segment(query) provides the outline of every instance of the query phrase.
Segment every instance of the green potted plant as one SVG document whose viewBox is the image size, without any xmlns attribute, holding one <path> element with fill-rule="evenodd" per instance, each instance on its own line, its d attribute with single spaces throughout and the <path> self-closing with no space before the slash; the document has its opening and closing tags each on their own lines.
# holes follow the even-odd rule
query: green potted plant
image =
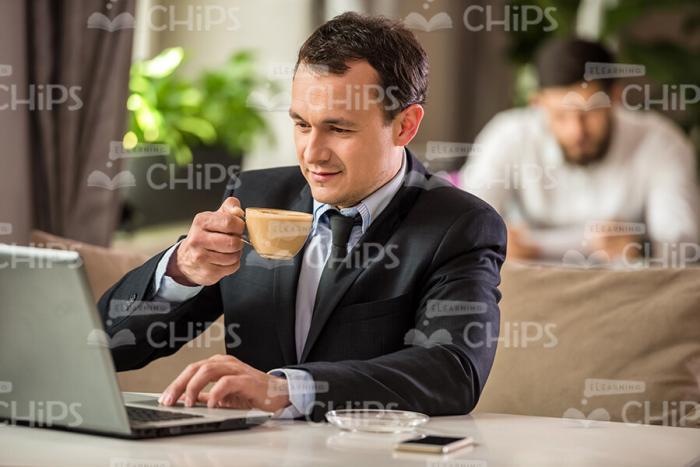
<svg viewBox="0 0 700 467">
<path fill-rule="evenodd" d="M 263 134 L 272 140 L 272 134 L 258 109 L 248 105 L 249 96 L 256 90 L 264 86 L 275 88 L 271 83 L 259 78 L 255 70 L 254 56 L 248 51 L 242 51 L 231 56 L 229 60 L 222 66 L 216 69 L 204 71 L 199 80 L 199 85 L 202 95 L 202 100 L 199 114 L 203 120 L 210 122 L 214 127 L 216 134 L 216 142 L 207 145 L 222 147 L 231 155 L 240 155 L 250 149 L 258 137 Z"/>
<path fill-rule="evenodd" d="M 126 191 L 127 209 L 131 217 L 122 226 L 128 230 L 143 226 L 189 219 L 197 212 L 215 207 L 224 193 L 227 179 L 260 136 L 271 138 L 271 133 L 259 110 L 245 104 L 251 93 L 260 86 L 270 85 L 256 73 L 254 55 L 247 51 L 234 53 L 220 68 L 205 71 L 194 80 L 184 79 L 176 73 L 186 56 L 182 47 L 173 47 L 163 51 L 151 59 L 133 63 L 131 71 L 127 104 L 129 118 L 128 129 L 122 140 L 124 149 L 131 152 L 127 166 L 135 177 L 137 185 Z"/>
</svg>

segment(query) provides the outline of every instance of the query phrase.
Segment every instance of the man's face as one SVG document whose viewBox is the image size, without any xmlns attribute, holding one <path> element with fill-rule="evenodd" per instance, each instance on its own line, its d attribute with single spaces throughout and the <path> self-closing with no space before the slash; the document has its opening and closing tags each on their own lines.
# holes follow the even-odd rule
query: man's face
<svg viewBox="0 0 700 467">
<path fill-rule="evenodd" d="M 347 62 L 350 67 L 345 74 L 319 73 L 317 69 L 300 63 L 292 84 L 292 101 L 290 113 L 295 125 L 294 136 L 297 156 L 302 173 L 309 184 L 314 198 L 318 201 L 340 207 L 353 206 L 384 184 L 395 175 L 401 163 L 395 142 L 395 123 L 386 123 L 383 109 L 385 104 L 377 93 L 379 80 L 376 71 L 365 61 Z"/>
<path fill-rule="evenodd" d="M 585 87 L 581 84 L 577 84 L 567 87 L 547 88 L 539 92 L 535 99 L 535 105 L 542 107 L 545 111 L 548 118 L 550 129 L 561 147 L 567 160 L 572 163 L 584 165 L 602 158 L 606 151 L 612 129 L 611 106 L 610 98 L 597 83 L 588 83 Z"/>
</svg>

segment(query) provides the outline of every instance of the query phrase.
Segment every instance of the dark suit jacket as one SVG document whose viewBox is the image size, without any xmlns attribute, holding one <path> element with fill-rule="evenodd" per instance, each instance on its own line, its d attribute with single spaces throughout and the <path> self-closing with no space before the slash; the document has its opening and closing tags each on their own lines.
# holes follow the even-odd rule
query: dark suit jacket
<svg viewBox="0 0 700 467">
<path fill-rule="evenodd" d="M 135 334 L 136 344 L 113 348 L 112 355 L 118 371 L 141 368 L 154 359 L 171 354 L 225 313 L 227 352 L 263 372 L 279 367 L 298 368 L 310 372 L 319 387 L 311 417 L 321 421 L 326 411 L 346 407 L 405 409 L 433 415 L 466 414 L 476 405 L 493 363 L 499 326 L 500 270 L 506 251 L 506 229 L 500 216 L 485 202 L 434 177 L 409 152 L 405 182 L 383 212 L 373 222 L 333 278 L 334 285 L 318 292 L 310 329 L 302 357 L 297 361 L 294 342 L 295 296 L 303 251 L 293 261 L 275 262 L 260 259 L 247 245 L 238 271 L 164 314 L 139 313 L 138 301 L 151 300 L 153 276 L 163 252 L 128 274 L 101 297 L 99 307 L 109 336 L 126 328 Z M 225 195 L 238 197 L 243 207 L 266 207 L 312 212 L 312 199 L 308 185 L 297 166 L 244 172 Z M 107 316 L 111 300 L 120 300 L 120 316 Z"/>
</svg>

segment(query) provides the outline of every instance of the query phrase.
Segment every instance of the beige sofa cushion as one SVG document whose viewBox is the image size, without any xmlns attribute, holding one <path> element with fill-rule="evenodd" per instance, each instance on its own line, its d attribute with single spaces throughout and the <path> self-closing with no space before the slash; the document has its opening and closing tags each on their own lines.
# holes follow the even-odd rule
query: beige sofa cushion
<svg viewBox="0 0 700 467">
<path fill-rule="evenodd" d="M 503 271 L 500 339 L 493 368 L 476 411 L 574 418 L 587 425 L 591 419 L 608 419 L 633 423 L 646 423 L 679 426 L 700 426 L 700 282 L 700 269 L 592 270 L 523 265 L 506 265 Z"/>
<path fill-rule="evenodd" d="M 147 258 L 143 255 L 109 249 L 62 238 L 42 231 L 34 230 L 31 239 L 32 245 L 39 248 L 51 248 L 78 251 L 84 263 L 87 277 L 96 302 L 102 294 L 121 278 L 128 271 L 144 263 Z"/>
<path fill-rule="evenodd" d="M 570 269 L 506 264 L 503 273 L 500 340 L 493 369 L 476 411 L 562 417 L 579 417 L 585 426 L 592 418 L 683 426 L 700 426 L 700 411 L 691 412 L 700 405 L 700 269 L 653 269 L 629 271 Z M 128 271 L 144 262 L 145 256 L 88 245 L 35 231 L 31 241 L 38 247 L 75 249 L 83 257 L 89 282 L 96 300 Z M 118 374 L 122 390 L 160 392 L 189 363 L 225 351 L 224 342 L 207 331 L 172 355 L 153 362 L 142 369 Z M 223 327 L 222 317 L 215 326 Z"/>
<path fill-rule="evenodd" d="M 103 293 L 130 270 L 143 264 L 148 258 L 144 255 L 100 247 L 70 240 L 35 230 L 32 234 L 32 244 L 37 247 L 74 250 L 81 254 L 89 282 L 96 302 Z M 160 392 L 191 362 L 207 358 L 218 353 L 225 353 L 224 341 L 217 336 L 224 335 L 220 332 L 212 332 L 211 328 L 181 348 L 173 355 L 152 362 L 142 369 L 117 373 L 121 390 L 126 391 Z M 223 316 L 213 325 L 223 330 Z"/>
</svg>

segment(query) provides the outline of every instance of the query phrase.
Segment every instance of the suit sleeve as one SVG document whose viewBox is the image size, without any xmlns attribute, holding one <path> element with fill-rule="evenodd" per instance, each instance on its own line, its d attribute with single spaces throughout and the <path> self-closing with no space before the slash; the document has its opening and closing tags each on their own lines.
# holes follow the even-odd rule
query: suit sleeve
<svg viewBox="0 0 700 467">
<path fill-rule="evenodd" d="M 310 415 L 313 420 L 323 420 L 325 411 L 342 408 L 380 408 L 418 411 L 432 416 L 464 414 L 470 412 L 476 405 L 493 363 L 499 331 L 500 269 L 506 254 L 506 230 L 502 220 L 492 208 L 478 208 L 463 215 L 450 227 L 436 251 L 423 283 L 412 336 L 423 336 L 404 349 L 366 361 L 312 362 L 291 367 L 308 371 L 316 382 L 324 385 L 324 391 L 317 392 Z"/>
<path fill-rule="evenodd" d="M 155 297 L 153 283 L 157 266 L 165 252 L 163 252 L 150 259 L 143 265 L 129 272 L 100 298 L 98 307 L 107 335 L 111 338 L 118 334 L 129 339 L 118 339 L 122 345 L 110 347 L 117 371 L 138 369 L 158 358 L 173 354 L 183 345 L 202 332 L 222 314 L 222 305 L 220 289 L 218 284 L 208 287 L 204 287 L 200 293 L 182 303 L 172 303 L 160 300 Z"/>
<path fill-rule="evenodd" d="M 117 372 L 142 368 L 152 361 L 175 353 L 181 347 L 198 336 L 223 314 L 223 305 L 219 283 L 202 288 L 196 295 L 180 303 L 165 301 L 153 287 L 159 263 L 170 247 L 147 261 L 145 264 L 129 272 L 103 295 L 97 305 L 107 334 L 111 339 L 118 333 L 129 338 L 120 340 L 127 344 L 110 348 Z M 237 173 L 230 181 L 222 200 L 234 195 L 235 189 L 241 184 Z"/>
</svg>

